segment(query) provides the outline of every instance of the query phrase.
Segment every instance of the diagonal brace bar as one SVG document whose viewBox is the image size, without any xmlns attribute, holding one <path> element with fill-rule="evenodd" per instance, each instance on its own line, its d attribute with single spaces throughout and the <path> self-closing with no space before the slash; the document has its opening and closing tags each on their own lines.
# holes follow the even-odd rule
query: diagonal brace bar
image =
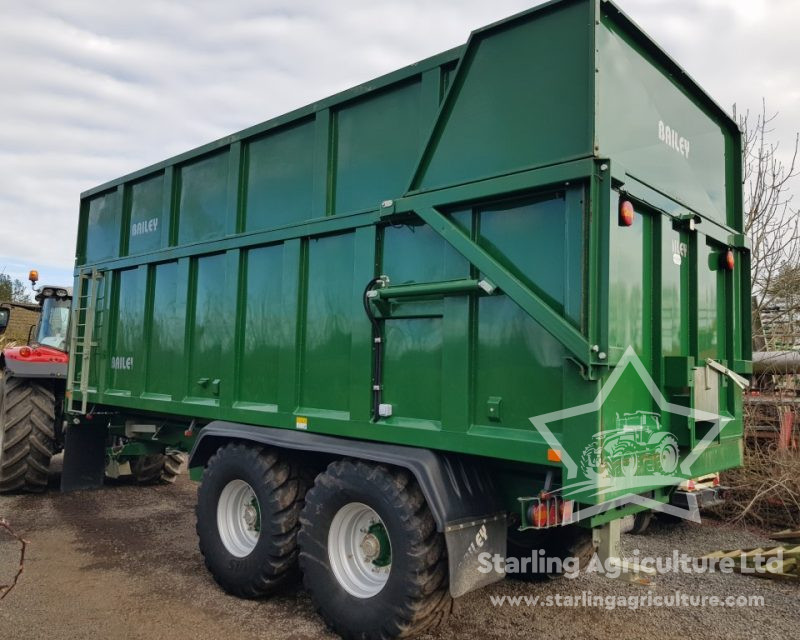
<svg viewBox="0 0 800 640">
<path fill-rule="evenodd" d="M 449 218 L 433 207 L 421 207 L 414 212 L 450 244 L 488 279 L 497 286 L 567 349 L 576 360 L 587 367 L 591 365 L 591 348 L 586 338 L 501 264 L 462 232 Z"/>
</svg>

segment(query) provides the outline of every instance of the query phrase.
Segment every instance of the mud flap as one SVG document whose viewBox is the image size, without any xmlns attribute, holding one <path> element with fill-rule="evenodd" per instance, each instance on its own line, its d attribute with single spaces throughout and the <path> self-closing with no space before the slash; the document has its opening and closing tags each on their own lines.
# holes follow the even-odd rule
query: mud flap
<svg viewBox="0 0 800 640">
<path fill-rule="evenodd" d="M 451 596 L 455 598 L 503 579 L 506 573 L 494 571 L 493 559 L 495 554 L 504 560 L 506 556 L 507 536 L 507 524 L 505 514 L 500 514 L 495 516 L 476 520 L 468 519 L 460 522 L 448 523 L 445 533 L 448 554 Z"/>
<path fill-rule="evenodd" d="M 105 459 L 107 432 L 106 425 L 102 423 L 98 425 L 84 423 L 79 425 L 72 425 L 66 430 L 65 439 L 63 468 L 61 478 L 61 492 L 68 492 L 78 490 L 100 488 L 103 484 L 105 468 Z"/>
</svg>

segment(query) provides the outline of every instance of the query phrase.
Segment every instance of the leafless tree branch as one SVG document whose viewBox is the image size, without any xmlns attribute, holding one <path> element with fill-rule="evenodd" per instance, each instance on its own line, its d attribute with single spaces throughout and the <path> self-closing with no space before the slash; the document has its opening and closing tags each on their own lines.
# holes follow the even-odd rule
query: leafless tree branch
<svg viewBox="0 0 800 640">
<path fill-rule="evenodd" d="M 19 542 L 20 546 L 19 562 L 17 571 L 9 585 L 0 585 L 0 600 L 3 600 L 16 586 L 24 570 L 24 564 L 26 549 L 29 542 L 14 532 L 7 520 L 0 518 L 0 530 L 4 531 L 13 538 Z"/>
<path fill-rule="evenodd" d="M 786 285 L 797 281 L 797 277 L 786 277 L 789 273 L 800 274 L 800 216 L 793 200 L 792 188 L 796 177 L 800 174 L 800 136 L 796 135 L 791 150 L 784 161 L 779 158 L 779 142 L 773 142 L 775 121 L 779 114 L 767 111 L 766 102 L 762 100 L 761 111 L 754 114 L 749 111 L 739 115 L 734 105 L 734 117 L 739 122 L 743 135 L 743 178 L 745 201 L 745 231 L 751 242 L 751 263 L 754 304 L 754 313 L 758 314 L 776 299 L 787 294 Z"/>
</svg>

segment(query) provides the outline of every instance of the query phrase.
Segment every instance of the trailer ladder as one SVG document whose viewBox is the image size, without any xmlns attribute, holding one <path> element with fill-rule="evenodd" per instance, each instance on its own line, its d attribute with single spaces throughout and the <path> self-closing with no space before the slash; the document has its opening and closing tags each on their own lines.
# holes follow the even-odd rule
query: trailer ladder
<svg viewBox="0 0 800 640">
<path fill-rule="evenodd" d="M 72 311 L 69 351 L 69 359 L 67 381 L 66 408 L 69 413 L 76 413 L 85 414 L 87 409 L 87 399 L 89 384 L 92 350 L 97 344 L 93 336 L 95 325 L 99 283 L 103 276 L 102 272 L 92 268 L 91 272 L 83 271 L 79 272 L 77 286 L 77 295 Z M 75 407 L 74 393 L 77 389 L 81 393 L 80 408 Z M 78 373 L 78 359 L 80 359 L 80 368 Z"/>
</svg>

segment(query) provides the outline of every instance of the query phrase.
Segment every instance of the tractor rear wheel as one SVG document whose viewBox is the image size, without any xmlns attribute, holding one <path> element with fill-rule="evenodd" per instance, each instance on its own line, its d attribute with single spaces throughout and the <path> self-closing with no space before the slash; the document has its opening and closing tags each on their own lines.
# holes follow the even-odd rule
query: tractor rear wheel
<svg viewBox="0 0 800 640">
<path fill-rule="evenodd" d="M 641 535 L 648 529 L 653 517 L 653 512 L 650 510 L 646 510 L 635 514 L 633 517 L 633 525 L 629 532 L 634 535 Z"/>
<path fill-rule="evenodd" d="M 49 464 L 56 448 L 55 423 L 55 396 L 50 383 L 4 375 L 0 381 L 0 494 L 19 491 L 41 492 L 47 488 Z"/>
<path fill-rule="evenodd" d="M 184 454 L 176 451 L 169 451 L 163 454 L 156 454 L 141 456 L 130 462 L 131 474 L 138 484 L 169 484 L 174 483 L 178 475 L 180 475 L 185 458 Z"/>
</svg>

